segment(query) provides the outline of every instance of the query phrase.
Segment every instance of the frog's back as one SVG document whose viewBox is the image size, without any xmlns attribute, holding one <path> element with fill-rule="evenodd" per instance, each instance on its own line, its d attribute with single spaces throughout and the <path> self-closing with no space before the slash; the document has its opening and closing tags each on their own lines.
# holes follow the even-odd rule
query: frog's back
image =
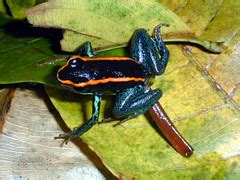
<svg viewBox="0 0 240 180">
<path fill-rule="evenodd" d="M 143 84 L 145 80 L 148 75 L 148 73 L 144 68 L 142 64 L 130 58 L 126 57 L 108 57 L 88 58 L 77 56 L 73 56 L 68 60 L 67 64 L 62 67 L 58 72 L 58 80 L 65 85 L 70 86 L 76 91 L 84 93 L 89 93 L 110 91 L 114 92 L 120 90 L 128 88 L 135 86 L 139 84 Z"/>
</svg>

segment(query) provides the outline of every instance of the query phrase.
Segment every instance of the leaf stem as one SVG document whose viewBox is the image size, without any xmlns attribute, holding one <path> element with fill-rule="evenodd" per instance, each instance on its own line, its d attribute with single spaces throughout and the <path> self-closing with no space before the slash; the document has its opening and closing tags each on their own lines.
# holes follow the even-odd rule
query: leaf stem
<svg viewBox="0 0 240 180">
<path fill-rule="evenodd" d="M 223 42 L 217 42 L 207 41 L 198 39 L 180 38 L 174 38 L 172 39 L 165 39 L 164 42 L 169 43 L 187 43 L 196 44 L 201 46 L 207 50 L 212 51 L 210 52 L 218 53 L 222 52 L 225 48 L 223 45 Z"/>
<path fill-rule="evenodd" d="M 223 42 L 218 42 L 206 41 L 197 39 L 185 38 L 171 38 L 169 39 L 164 39 L 164 42 L 167 43 L 187 43 L 199 45 L 205 49 L 214 53 L 218 53 L 222 52 L 225 48 L 223 45 Z M 112 44 L 114 45 L 105 46 L 97 48 L 94 48 L 95 51 L 99 52 L 111 50 L 121 48 L 127 47 L 128 44 L 125 42 L 126 43 Z"/>
</svg>

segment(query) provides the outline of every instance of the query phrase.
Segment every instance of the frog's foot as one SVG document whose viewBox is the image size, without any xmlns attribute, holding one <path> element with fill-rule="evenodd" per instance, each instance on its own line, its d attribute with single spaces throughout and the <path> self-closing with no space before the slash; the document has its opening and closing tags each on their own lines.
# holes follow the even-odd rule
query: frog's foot
<svg viewBox="0 0 240 180">
<path fill-rule="evenodd" d="M 128 121 L 129 119 L 130 121 L 130 118 L 126 118 L 121 120 L 120 121 L 113 125 L 113 127 L 115 127 L 124 123 Z"/>
<path fill-rule="evenodd" d="M 74 138 L 79 137 L 81 133 L 79 132 L 79 128 L 74 128 L 72 132 L 60 134 L 59 135 L 58 137 L 55 137 L 55 139 L 65 139 L 64 142 L 66 144 Z"/>
<path fill-rule="evenodd" d="M 160 31 L 161 27 L 166 26 L 164 27 L 168 27 L 171 25 L 166 23 L 162 23 L 158 25 L 157 25 L 154 30 L 154 35 L 156 39 L 161 39 L 161 32 Z"/>
<path fill-rule="evenodd" d="M 106 118 L 102 120 L 99 122 L 98 123 L 98 124 L 107 123 L 114 121 L 119 121 L 117 123 L 112 126 L 115 127 L 129 120 L 131 118 L 117 119 L 114 117 L 108 117 L 110 118 Z"/>
<path fill-rule="evenodd" d="M 105 118 L 98 122 L 98 124 L 107 123 L 114 121 L 118 121 L 120 119 L 116 119 L 115 117 L 107 117 L 109 118 Z"/>
</svg>

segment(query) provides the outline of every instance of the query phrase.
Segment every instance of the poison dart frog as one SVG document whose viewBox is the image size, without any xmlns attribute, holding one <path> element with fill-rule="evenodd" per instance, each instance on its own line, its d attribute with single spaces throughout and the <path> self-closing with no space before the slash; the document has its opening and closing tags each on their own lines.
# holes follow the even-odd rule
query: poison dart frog
<svg viewBox="0 0 240 180">
<path fill-rule="evenodd" d="M 60 134 L 59 138 L 68 137 L 68 141 L 76 137 L 80 136 L 87 131 L 94 125 L 98 123 L 100 108 L 102 94 L 106 92 L 111 92 L 115 94 L 116 98 L 113 104 L 113 114 L 116 119 L 124 120 L 129 119 L 146 112 L 159 100 L 162 95 L 162 93 L 160 89 L 151 90 L 149 86 L 149 79 L 163 74 L 167 65 L 169 57 L 169 51 L 164 43 L 159 29 L 163 26 L 170 26 L 167 24 L 159 24 L 154 30 L 154 35 L 151 37 L 145 29 L 139 29 L 135 31 L 130 43 L 130 57 L 120 57 L 116 56 L 110 57 L 96 57 L 90 42 L 86 42 L 76 50 L 76 54 L 68 59 L 67 63 L 60 68 L 57 73 L 57 78 L 59 82 L 72 91 L 83 94 L 89 94 L 93 96 L 92 111 L 92 117 L 81 126 L 75 129 L 71 133 Z"/>
</svg>

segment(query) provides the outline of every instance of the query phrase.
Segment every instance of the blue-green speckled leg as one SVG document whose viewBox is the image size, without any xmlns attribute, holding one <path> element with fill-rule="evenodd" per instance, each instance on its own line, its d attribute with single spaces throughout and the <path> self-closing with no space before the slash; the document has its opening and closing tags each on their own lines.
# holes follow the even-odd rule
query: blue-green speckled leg
<svg viewBox="0 0 240 180">
<path fill-rule="evenodd" d="M 140 85 L 135 87 L 127 89 L 117 94 L 115 103 L 113 109 L 113 114 L 116 118 L 121 119 L 129 119 L 136 116 L 144 113 L 155 104 L 162 95 L 162 92 L 159 90 L 154 90 L 146 89 L 146 87 L 144 86 L 140 86 Z"/>
<path fill-rule="evenodd" d="M 81 56 L 85 56 L 92 57 L 96 54 L 93 49 L 91 43 L 92 42 L 87 41 L 75 50 L 74 54 Z"/>
<path fill-rule="evenodd" d="M 101 97 L 101 95 L 97 94 L 96 93 L 93 97 L 92 112 L 92 117 L 81 126 L 77 128 L 74 128 L 72 132 L 63 134 L 60 134 L 58 138 L 61 138 L 68 137 L 68 140 L 67 138 L 66 143 L 72 139 L 76 137 L 80 136 L 87 131 L 94 125 L 98 122 L 100 109 Z"/>
<path fill-rule="evenodd" d="M 149 69 L 152 74 L 155 75 L 159 75 L 163 74 L 167 65 L 169 57 L 169 52 L 163 41 L 161 36 L 160 29 L 163 26 L 170 26 L 166 24 L 159 24 L 155 29 L 155 33 L 153 37 L 150 37 L 145 29 L 140 29 L 136 30 L 132 38 L 130 50 L 131 57 L 135 60 L 139 61 L 144 65 L 146 69 Z"/>
</svg>

